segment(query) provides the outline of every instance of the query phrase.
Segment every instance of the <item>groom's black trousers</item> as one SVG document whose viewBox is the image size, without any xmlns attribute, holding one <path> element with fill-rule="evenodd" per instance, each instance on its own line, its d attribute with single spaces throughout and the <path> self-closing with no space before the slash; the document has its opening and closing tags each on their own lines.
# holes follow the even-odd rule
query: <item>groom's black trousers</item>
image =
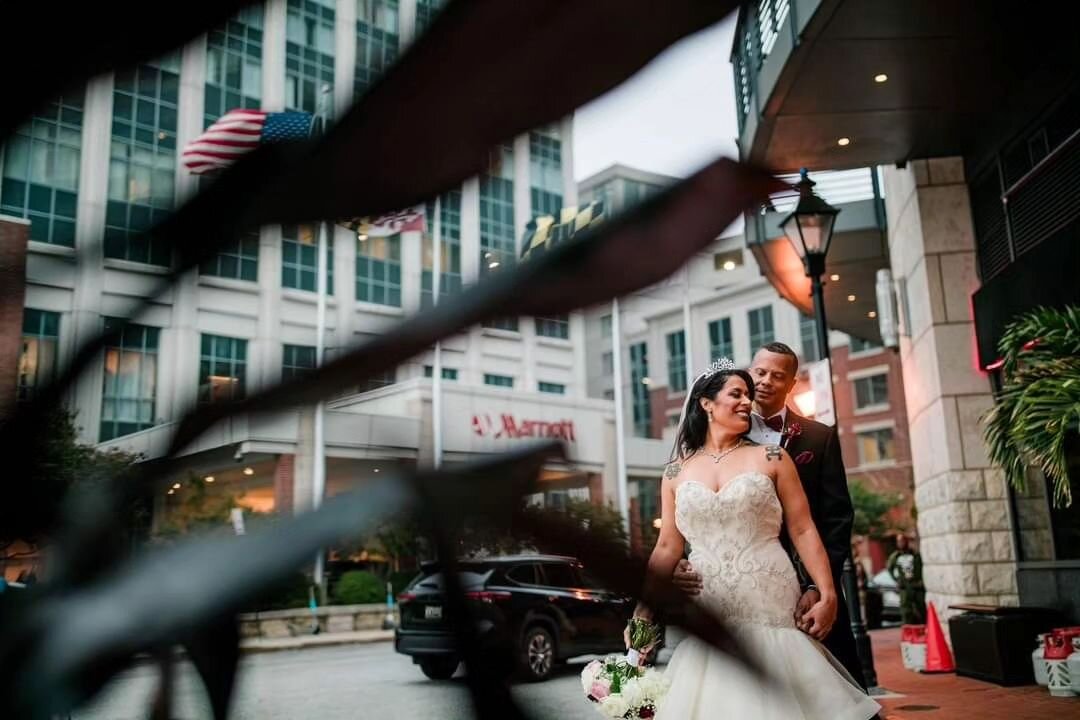
<svg viewBox="0 0 1080 720">
<path fill-rule="evenodd" d="M 834 575 L 834 585 L 838 593 L 838 610 L 836 620 L 829 634 L 825 639 L 823 644 L 851 675 L 862 688 L 866 691 L 866 684 L 861 663 L 857 651 L 847 604 L 843 595 L 843 588 L 840 575 Z"/>
</svg>

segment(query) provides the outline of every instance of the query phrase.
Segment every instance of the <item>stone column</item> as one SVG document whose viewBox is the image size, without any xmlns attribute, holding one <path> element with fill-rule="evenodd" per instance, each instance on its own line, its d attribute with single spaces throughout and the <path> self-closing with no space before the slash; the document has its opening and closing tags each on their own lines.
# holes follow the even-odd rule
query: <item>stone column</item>
<svg viewBox="0 0 1080 720">
<path fill-rule="evenodd" d="M 907 327 L 900 348 L 912 454 L 919 533 L 927 595 L 945 621 L 948 605 L 961 602 L 1012 605 L 1018 604 L 1015 561 L 1005 484 L 1001 472 L 991 466 L 981 436 L 980 418 L 993 404 L 988 378 L 976 367 L 970 297 L 979 285 L 976 270 L 974 233 L 962 159 L 954 157 L 911 161 L 905 169 L 886 168 L 885 179 L 891 267 L 904 292 L 900 300 Z"/>
<path fill-rule="evenodd" d="M 292 513 L 294 502 L 294 480 L 295 456 L 291 454 L 278 455 L 276 462 L 273 479 L 274 501 L 274 511 L 284 516 Z"/>
<path fill-rule="evenodd" d="M 357 54 L 357 0 L 338 0 L 336 6 L 334 75 L 333 116 L 339 119 L 348 111 L 353 102 L 354 83 Z"/>
</svg>

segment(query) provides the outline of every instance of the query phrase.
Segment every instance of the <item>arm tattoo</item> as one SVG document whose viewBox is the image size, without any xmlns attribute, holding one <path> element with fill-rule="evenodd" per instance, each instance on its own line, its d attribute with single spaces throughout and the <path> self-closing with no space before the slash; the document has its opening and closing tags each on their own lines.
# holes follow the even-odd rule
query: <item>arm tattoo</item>
<svg viewBox="0 0 1080 720">
<path fill-rule="evenodd" d="M 768 460 L 780 460 L 782 457 L 782 452 L 781 448 L 777 445 L 770 445 L 765 448 L 766 452 L 766 456 Z"/>
<path fill-rule="evenodd" d="M 680 463 L 676 462 L 670 464 L 666 466 L 664 474 L 664 478 L 671 479 L 677 477 L 681 469 Z"/>
</svg>

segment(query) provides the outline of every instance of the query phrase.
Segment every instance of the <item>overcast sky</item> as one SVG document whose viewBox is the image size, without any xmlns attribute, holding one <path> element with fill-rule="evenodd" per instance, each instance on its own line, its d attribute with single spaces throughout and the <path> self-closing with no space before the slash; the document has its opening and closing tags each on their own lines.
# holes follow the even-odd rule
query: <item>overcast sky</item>
<svg viewBox="0 0 1080 720">
<path fill-rule="evenodd" d="M 734 13 L 722 22 L 674 46 L 621 86 L 578 111 L 575 117 L 574 140 L 575 177 L 581 180 L 615 163 L 619 163 L 650 171 L 683 177 L 720 155 L 735 156 L 737 128 L 732 74 L 729 58 L 735 17 Z"/>
</svg>

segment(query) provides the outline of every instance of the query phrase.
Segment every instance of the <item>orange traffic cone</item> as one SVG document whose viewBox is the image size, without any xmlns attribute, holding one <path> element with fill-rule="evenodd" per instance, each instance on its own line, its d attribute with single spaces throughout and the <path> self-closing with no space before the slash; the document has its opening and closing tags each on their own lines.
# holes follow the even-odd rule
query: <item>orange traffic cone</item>
<svg viewBox="0 0 1080 720">
<path fill-rule="evenodd" d="M 946 640 L 933 604 L 927 602 L 927 625 L 926 640 L 927 644 L 926 655 L 925 673 L 943 673 L 955 671 L 955 665 L 951 651 Z"/>
</svg>

